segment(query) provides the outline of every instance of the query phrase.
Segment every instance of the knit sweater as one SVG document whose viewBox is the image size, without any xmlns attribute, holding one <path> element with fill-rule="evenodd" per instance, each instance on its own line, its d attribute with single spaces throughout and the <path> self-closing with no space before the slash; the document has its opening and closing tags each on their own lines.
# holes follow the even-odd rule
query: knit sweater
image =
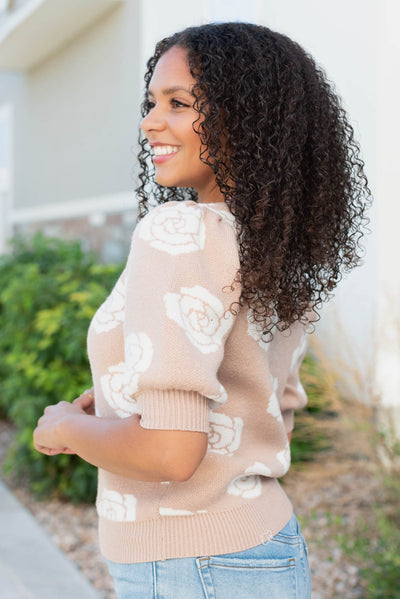
<svg viewBox="0 0 400 599">
<path fill-rule="evenodd" d="M 287 523 L 292 513 L 292 506 L 277 479 L 286 473 L 290 465 L 290 447 L 287 434 L 293 428 L 293 411 L 304 406 L 307 398 L 299 379 L 299 368 L 306 351 L 307 331 L 298 321 L 282 333 L 275 329 L 272 342 L 264 342 L 260 325 L 253 321 L 249 307 L 233 305 L 236 316 L 228 309 L 240 297 L 240 284 L 231 285 L 239 266 L 238 234 L 235 220 L 226 203 L 203 204 L 188 200 L 168 202 L 151 209 L 135 228 L 127 264 L 110 295 L 94 316 L 88 332 L 88 351 L 93 378 L 96 416 L 110 418 L 124 418 L 139 413 L 141 426 L 148 429 L 199 431 L 208 433 L 208 451 L 193 475 L 186 481 L 145 482 L 127 478 L 99 469 L 97 505 L 101 552 L 111 561 L 130 563 L 236 552 L 266 542 Z"/>
</svg>

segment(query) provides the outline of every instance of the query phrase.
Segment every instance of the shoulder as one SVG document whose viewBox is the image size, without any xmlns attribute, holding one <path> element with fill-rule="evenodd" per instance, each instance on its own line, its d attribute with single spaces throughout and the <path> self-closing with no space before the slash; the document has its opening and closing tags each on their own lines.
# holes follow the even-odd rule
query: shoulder
<svg viewBox="0 0 400 599">
<path fill-rule="evenodd" d="M 159 225 L 162 223 L 176 220 L 180 222 L 179 227 L 182 228 L 185 224 L 188 226 L 196 220 L 200 220 L 202 213 L 200 206 L 196 202 L 190 201 L 169 201 L 152 208 L 139 222 L 139 226 L 144 229 L 152 225 Z"/>
<path fill-rule="evenodd" d="M 221 206 L 201 204 L 190 200 L 184 201 L 170 201 L 152 208 L 141 220 L 136 227 L 136 234 L 141 240 L 146 242 L 155 249 L 161 250 L 171 254 L 180 254 L 203 250 L 205 246 L 211 244 L 217 246 L 234 244 L 236 247 L 236 238 L 235 219 L 226 205 Z"/>
<path fill-rule="evenodd" d="M 210 219 L 222 220 L 228 224 L 233 225 L 235 221 L 234 217 L 226 203 L 222 202 L 213 204 L 199 203 L 192 200 L 187 200 L 183 201 L 169 201 L 154 207 L 143 217 L 139 224 L 154 222 L 159 222 L 163 220 L 178 218 L 189 224 L 196 220 L 201 220 L 205 218 Z"/>
</svg>

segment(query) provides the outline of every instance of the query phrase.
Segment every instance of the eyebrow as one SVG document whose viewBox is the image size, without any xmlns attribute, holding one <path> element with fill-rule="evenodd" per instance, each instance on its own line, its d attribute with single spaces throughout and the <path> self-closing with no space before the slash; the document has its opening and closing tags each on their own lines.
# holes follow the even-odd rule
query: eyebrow
<svg viewBox="0 0 400 599">
<path fill-rule="evenodd" d="M 163 95 L 170 95 L 175 93 L 178 91 L 186 91 L 184 92 L 191 94 L 189 95 L 193 95 L 191 89 L 186 87 L 177 85 L 178 86 L 174 86 L 167 88 L 163 89 L 162 92 Z M 154 96 L 153 92 L 149 89 L 148 91 L 148 95 Z"/>
</svg>

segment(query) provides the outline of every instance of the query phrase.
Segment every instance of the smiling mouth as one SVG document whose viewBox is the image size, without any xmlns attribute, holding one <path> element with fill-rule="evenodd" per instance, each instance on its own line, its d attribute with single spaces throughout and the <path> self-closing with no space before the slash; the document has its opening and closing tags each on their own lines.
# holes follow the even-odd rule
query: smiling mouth
<svg viewBox="0 0 400 599">
<path fill-rule="evenodd" d="M 166 156 L 174 154 L 178 152 L 180 148 L 178 146 L 162 145 L 152 146 L 152 150 L 155 157 L 162 156 Z"/>
</svg>

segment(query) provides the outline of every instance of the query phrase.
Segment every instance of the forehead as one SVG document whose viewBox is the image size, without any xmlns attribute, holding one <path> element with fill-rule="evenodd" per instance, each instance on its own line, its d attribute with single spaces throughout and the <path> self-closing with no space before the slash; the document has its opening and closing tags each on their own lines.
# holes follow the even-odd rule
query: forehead
<svg viewBox="0 0 400 599">
<path fill-rule="evenodd" d="M 187 60 L 187 51 L 180 47 L 174 46 L 162 55 L 158 61 L 155 68 L 150 83 L 149 88 L 152 92 L 168 87 L 179 85 L 189 88 L 196 82 L 190 72 Z"/>
</svg>

